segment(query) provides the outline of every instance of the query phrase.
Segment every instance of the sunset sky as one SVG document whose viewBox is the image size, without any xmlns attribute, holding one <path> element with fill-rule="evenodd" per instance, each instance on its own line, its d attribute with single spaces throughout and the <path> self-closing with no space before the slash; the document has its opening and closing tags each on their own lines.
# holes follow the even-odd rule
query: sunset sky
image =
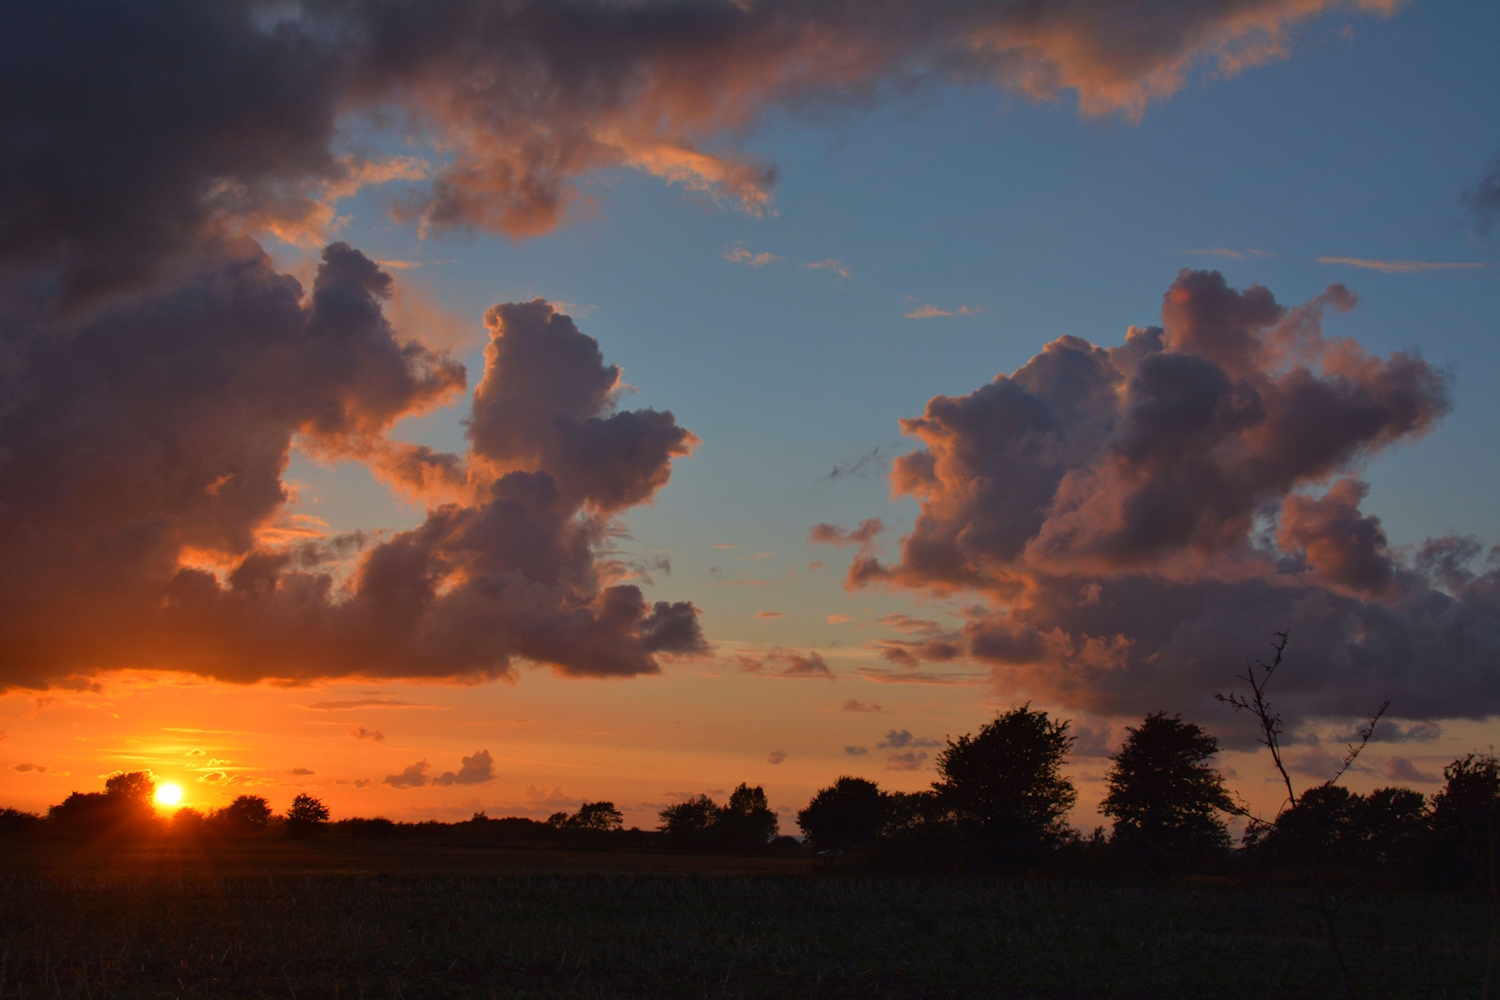
<svg viewBox="0 0 1500 1000">
<path fill-rule="evenodd" d="M 1093 828 L 1108 753 L 1147 711 L 1178 711 L 1221 736 L 1230 786 L 1260 811 L 1278 804 L 1249 728 L 1212 698 L 1287 628 L 1290 658 L 1273 685 L 1301 782 L 1322 781 L 1356 724 L 1388 696 L 1391 710 L 1350 784 L 1436 790 L 1446 761 L 1496 743 L 1500 666 L 1500 5 L 1364 0 L 1239 0 L 1179 5 L 773 0 L 367 4 L 329 2 L 12 5 L 0 19 L 0 805 L 39 810 L 120 770 L 148 768 L 201 810 L 260 793 L 278 810 L 308 790 L 340 816 L 545 815 L 603 797 L 641 827 L 682 796 L 762 783 L 788 832 L 813 791 L 848 773 L 907 791 L 927 786 L 941 743 L 1024 701 L 1075 721 L 1076 826 Z"/>
</svg>

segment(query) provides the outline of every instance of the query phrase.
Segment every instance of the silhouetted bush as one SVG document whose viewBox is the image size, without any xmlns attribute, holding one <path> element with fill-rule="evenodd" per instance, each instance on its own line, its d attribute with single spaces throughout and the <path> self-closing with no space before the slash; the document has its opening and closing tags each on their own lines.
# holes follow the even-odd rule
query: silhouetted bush
<svg viewBox="0 0 1500 1000">
<path fill-rule="evenodd" d="M 0 809 L 0 836 L 19 836 L 34 833 L 41 821 L 41 817 L 33 813 L 6 807 Z"/>
<path fill-rule="evenodd" d="M 1106 777 L 1108 791 L 1099 810 L 1114 819 L 1113 839 L 1117 847 L 1140 855 L 1152 869 L 1163 875 L 1177 871 L 1201 856 L 1226 851 L 1230 843 L 1226 827 L 1219 814 L 1235 809 L 1219 773 L 1206 762 L 1219 752 L 1218 741 L 1196 724 L 1160 712 L 1146 716 L 1139 728 L 1129 727 L 1122 748 L 1111 756 L 1112 765 Z"/>
</svg>

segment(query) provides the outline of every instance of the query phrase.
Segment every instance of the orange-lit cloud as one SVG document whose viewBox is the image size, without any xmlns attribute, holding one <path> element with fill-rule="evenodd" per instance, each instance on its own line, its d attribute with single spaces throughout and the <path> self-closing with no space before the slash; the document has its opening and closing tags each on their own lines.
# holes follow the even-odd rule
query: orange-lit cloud
<svg viewBox="0 0 1500 1000">
<path fill-rule="evenodd" d="M 5 511 L 0 536 L 8 554 L 0 585 L 9 613 L 0 625 L 0 648 L 11 650 L 0 685 L 41 686 L 101 670 L 133 667 L 187 671 L 235 681 L 340 676 L 501 677 L 521 658 L 581 676 L 655 673 L 657 653 L 695 653 L 706 649 L 690 602 L 647 604 L 636 586 L 612 582 L 610 564 L 595 562 L 611 518 L 652 497 L 696 440 L 666 412 L 616 410 L 620 370 L 604 363 L 596 343 L 543 301 L 492 308 L 486 370 L 474 398 L 468 455 L 407 450 L 409 461 L 464 483 L 458 499 L 432 508 L 420 528 L 389 535 L 333 534 L 317 519 L 288 513 L 283 474 L 294 439 L 313 452 L 376 459 L 397 449 L 385 436 L 396 420 L 447 400 L 464 386 L 464 367 L 416 342 L 400 340 L 382 314 L 392 281 L 363 255 L 340 243 L 328 248 L 308 299 L 251 244 L 241 242 L 207 258 L 175 287 L 126 299 L 61 340 L 42 335 L 28 347 L 30 391 L 0 418 L 9 458 L 0 475 Z M 79 407 L 83 396 L 108 405 Z"/>
</svg>

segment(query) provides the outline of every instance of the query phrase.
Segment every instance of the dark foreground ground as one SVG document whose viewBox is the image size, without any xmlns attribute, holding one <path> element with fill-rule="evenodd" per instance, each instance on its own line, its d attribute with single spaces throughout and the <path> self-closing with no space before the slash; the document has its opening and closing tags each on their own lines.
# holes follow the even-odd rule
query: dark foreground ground
<svg viewBox="0 0 1500 1000">
<path fill-rule="evenodd" d="M 122 849 L 63 844 L 0 848 L 0 997 L 260 997 L 316 998 L 561 997 L 1338 997 L 1344 990 L 1313 898 L 1304 892 L 1228 885 L 1175 885 L 941 878 L 889 878 L 813 871 L 805 858 L 729 858 L 413 845 L 271 842 Z M 1329 899 L 1362 997 L 1478 997 L 1484 968 L 1489 916 L 1481 901 L 1453 897 L 1340 892 Z"/>
</svg>

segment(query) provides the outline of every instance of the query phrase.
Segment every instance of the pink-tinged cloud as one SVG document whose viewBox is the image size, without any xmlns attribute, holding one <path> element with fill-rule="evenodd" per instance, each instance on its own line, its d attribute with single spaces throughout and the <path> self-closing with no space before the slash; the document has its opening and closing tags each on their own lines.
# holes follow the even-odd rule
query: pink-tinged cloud
<svg viewBox="0 0 1500 1000">
<path fill-rule="evenodd" d="M 990 665 L 1003 691 L 1044 697 L 1104 715 L 1136 715 L 1165 707 L 1211 713 L 1209 695 L 1232 684 L 1232 663 L 1261 653 L 1272 630 L 1291 629 L 1293 660 L 1282 704 L 1289 717 L 1367 712 L 1371 690 L 1392 697 L 1394 717 L 1484 716 L 1500 710 L 1500 570 L 1474 571 L 1482 546 L 1473 539 L 1430 539 L 1409 561 L 1388 544 L 1379 519 L 1359 510 L 1367 489 L 1350 475 L 1383 449 L 1427 434 L 1449 410 L 1449 377 L 1409 351 L 1376 357 L 1351 340 L 1324 336 L 1324 314 L 1353 308 L 1355 296 L 1338 284 L 1302 306 L 1284 307 L 1263 287 L 1232 290 L 1217 272 L 1182 272 L 1163 299 L 1162 327 L 1132 328 L 1122 346 L 1101 348 L 1075 337 L 1060 337 L 1024 366 L 963 397 L 934 397 L 923 415 L 901 423 L 922 447 L 895 460 L 893 491 L 917 498 L 921 511 L 895 563 L 861 552 L 849 570 L 850 587 L 885 586 L 943 595 L 969 591 L 988 598 L 954 634 L 878 643 L 898 671 L 859 670 L 871 681 L 915 679 L 918 664 L 968 657 Z"/>
<path fill-rule="evenodd" d="M 883 521 L 879 518 L 871 518 L 863 521 L 854 530 L 847 530 L 835 525 L 822 523 L 813 526 L 809 532 L 809 544 L 828 544 L 840 549 L 849 545 L 856 545 L 863 549 L 867 549 L 884 529 Z"/>
<path fill-rule="evenodd" d="M 759 620 L 774 620 L 784 618 L 784 614 L 780 612 L 768 611 L 759 611 L 754 617 Z"/>
<path fill-rule="evenodd" d="M 1347 257 L 1325 256 L 1317 258 L 1318 263 L 1345 266 L 1376 271 L 1383 273 L 1417 273 L 1430 271 L 1483 269 L 1490 266 L 1483 262 L 1441 262 L 1398 260 L 1381 260 Z"/>
<path fill-rule="evenodd" d="M 741 671 L 762 676 L 795 679 L 815 679 L 836 680 L 835 675 L 822 656 L 815 651 L 800 651 L 777 648 L 766 652 L 737 654 L 734 661 Z"/>
</svg>

